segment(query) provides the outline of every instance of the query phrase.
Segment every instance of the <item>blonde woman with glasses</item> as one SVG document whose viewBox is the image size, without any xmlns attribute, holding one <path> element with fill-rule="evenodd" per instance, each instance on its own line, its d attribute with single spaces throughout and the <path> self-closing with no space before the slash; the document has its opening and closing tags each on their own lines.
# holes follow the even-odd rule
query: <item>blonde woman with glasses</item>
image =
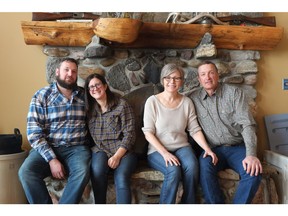
<svg viewBox="0 0 288 216">
<path fill-rule="evenodd" d="M 198 162 L 195 154 L 191 146 L 188 141 L 187 131 L 205 152 L 204 157 L 211 156 L 213 164 L 217 164 L 217 157 L 208 146 L 201 129 L 198 123 L 197 118 L 192 100 L 185 96 L 179 93 L 179 89 L 183 85 L 184 79 L 184 72 L 182 68 L 174 64 L 166 64 L 161 71 L 160 81 L 164 88 L 164 91 L 156 95 L 150 96 L 145 103 L 144 114 L 144 125 L 142 129 L 148 142 L 148 154 L 147 158 L 149 166 L 163 173 L 165 178 L 161 189 L 160 200 L 160 204 L 174 204 L 176 201 L 176 196 L 180 180 L 183 184 L 183 193 L 181 203 L 186 204 L 191 204 L 196 203 L 196 192 L 198 184 Z"/>
</svg>

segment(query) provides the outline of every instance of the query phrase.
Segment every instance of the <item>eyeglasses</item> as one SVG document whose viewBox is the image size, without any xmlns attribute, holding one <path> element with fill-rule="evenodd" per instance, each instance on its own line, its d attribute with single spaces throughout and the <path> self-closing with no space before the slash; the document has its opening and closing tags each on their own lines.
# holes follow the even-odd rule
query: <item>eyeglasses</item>
<svg viewBox="0 0 288 216">
<path fill-rule="evenodd" d="M 94 85 L 92 85 L 88 87 L 89 92 L 90 91 L 101 87 L 102 85 L 102 83 L 97 83 Z"/>
<path fill-rule="evenodd" d="M 168 82 L 170 82 L 172 80 L 176 82 L 178 82 L 182 80 L 182 77 L 170 77 L 168 76 L 163 78 Z"/>
</svg>

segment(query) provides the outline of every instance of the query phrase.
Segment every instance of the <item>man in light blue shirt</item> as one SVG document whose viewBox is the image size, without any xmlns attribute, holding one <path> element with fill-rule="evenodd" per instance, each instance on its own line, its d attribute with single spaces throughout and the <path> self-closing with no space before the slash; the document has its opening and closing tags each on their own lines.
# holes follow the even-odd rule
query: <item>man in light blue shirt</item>
<svg viewBox="0 0 288 216">
<path fill-rule="evenodd" d="M 28 156 L 20 168 L 19 173 L 19 178 L 24 190 L 29 203 L 42 204 L 51 204 L 52 202 L 44 180 L 43 179 L 51 175 L 57 179 L 67 179 L 67 184 L 61 197 L 58 203 L 69 204 L 75 204 L 80 202 L 84 190 L 90 178 L 90 172 L 89 174 L 91 155 L 90 149 L 88 146 L 84 97 L 84 92 L 82 88 L 77 86 L 78 63 L 75 59 L 69 58 L 64 58 L 60 63 L 56 69 L 56 81 L 49 86 L 43 88 L 36 92 L 31 101 L 27 119 L 27 138 L 32 148 Z"/>
</svg>

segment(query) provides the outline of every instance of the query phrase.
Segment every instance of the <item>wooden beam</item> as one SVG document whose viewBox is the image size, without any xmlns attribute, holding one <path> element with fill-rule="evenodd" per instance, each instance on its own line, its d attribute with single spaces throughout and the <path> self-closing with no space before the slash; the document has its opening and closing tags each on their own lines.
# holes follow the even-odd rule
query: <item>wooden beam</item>
<svg viewBox="0 0 288 216">
<path fill-rule="evenodd" d="M 63 46 L 86 46 L 90 43 L 93 36 L 95 35 L 93 31 L 92 22 L 63 22 L 41 21 L 22 21 L 21 24 L 24 37 L 24 40 L 27 45 L 40 45 Z"/>
<path fill-rule="evenodd" d="M 214 43 L 218 49 L 220 48 L 238 50 L 271 50 L 275 48 L 282 38 L 284 29 L 281 27 L 248 26 L 222 25 L 187 24 L 156 23 L 143 23 L 137 39 L 132 43 L 123 44 L 113 42 L 103 39 L 101 41 L 102 43 L 113 47 L 126 48 L 193 48 L 197 47 L 206 32 L 208 32 L 212 35 Z"/>
<path fill-rule="evenodd" d="M 41 21 L 22 21 L 21 25 L 23 31 L 25 43 L 29 45 L 73 46 L 87 46 L 96 32 L 101 38 L 101 43 L 116 48 L 172 48 L 170 49 L 196 48 L 200 43 L 202 38 L 206 32 L 211 33 L 214 43 L 218 49 L 246 50 L 271 50 L 275 48 L 283 37 L 284 28 L 280 27 L 252 26 L 218 25 L 190 24 L 154 23 L 142 23 L 135 28 L 135 22 L 126 22 L 133 25 L 133 36 L 137 36 L 133 42 L 123 43 L 123 39 L 128 38 L 132 26 L 123 26 L 123 23 L 116 28 L 117 24 L 113 18 L 113 25 L 106 24 L 96 29 L 98 21 L 78 23 L 79 22 L 63 22 Z M 109 32 L 108 37 L 107 35 L 105 32 Z M 120 18 L 119 21 L 124 22 Z M 139 31 L 138 35 L 135 31 Z M 131 41 L 130 37 L 127 41 Z"/>
<path fill-rule="evenodd" d="M 96 19 L 93 23 L 94 32 L 97 36 L 101 38 L 105 38 L 107 40 L 114 41 L 120 43 L 130 43 L 134 42 L 137 38 L 142 25 L 144 23 L 140 20 L 128 18 L 98 18 L 100 19 Z"/>
</svg>

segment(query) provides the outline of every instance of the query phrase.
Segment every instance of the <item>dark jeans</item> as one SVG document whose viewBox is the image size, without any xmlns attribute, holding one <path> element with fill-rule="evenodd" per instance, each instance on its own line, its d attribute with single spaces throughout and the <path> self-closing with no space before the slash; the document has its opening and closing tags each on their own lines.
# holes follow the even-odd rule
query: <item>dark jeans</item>
<svg viewBox="0 0 288 216">
<path fill-rule="evenodd" d="M 120 162 L 119 166 L 114 170 L 113 169 L 114 175 L 114 181 L 116 189 L 116 204 L 130 204 L 132 199 L 131 196 L 130 178 L 137 165 L 137 156 L 133 153 L 129 153 L 123 157 Z M 96 153 L 92 153 L 91 172 L 91 181 L 95 200 L 95 204 L 106 204 L 106 196 L 108 184 L 108 174 L 111 169 L 108 165 L 108 155 L 104 152 L 101 151 Z"/>
<path fill-rule="evenodd" d="M 81 145 L 76 146 L 66 147 L 58 147 L 53 149 L 57 157 L 63 164 L 67 173 L 67 183 L 65 187 L 64 191 L 59 201 L 59 204 L 76 204 L 80 202 L 83 193 L 86 186 L 89 181 L 90 177 L 90 168 L 91 152 L 89 147 Z M 52 201 L 48 191 L 44 180 L 43 179 L 51 175 L 50 166 L 38 152 L 32 149 L 20 168 L 18 173 L 20 181 L 22 185 L 27 198 L 29 203 L 34 204 L 52 204 Z"/>
<path fill-rule="evenodd" d="M 246 155 L 246 149 L 244 145 L 232 146 L 222 146 L 216 147 L 212 149 L 216 154 L 218 158 L 218 162 L 216 166 L 213 165 L 211 161 L 211 157 L 203 158 L 203 154 L 199 157 L 200 171 L 200 181 L 204 195 L 205 201 L 208 204 L 221 204 L 226 203 L 218 181 L 217 173 L 221 170 L 228 168 L 232 169 L 240 175 L 240 180 L 233 201 L 234 204 L 244 204 L 251 203 L 258 189 L 259 185 L 261 181 L 261 175 L 255 176 L 251 176 L 247 174 L 243 167 L 242 162 Z"/>
</svg>

